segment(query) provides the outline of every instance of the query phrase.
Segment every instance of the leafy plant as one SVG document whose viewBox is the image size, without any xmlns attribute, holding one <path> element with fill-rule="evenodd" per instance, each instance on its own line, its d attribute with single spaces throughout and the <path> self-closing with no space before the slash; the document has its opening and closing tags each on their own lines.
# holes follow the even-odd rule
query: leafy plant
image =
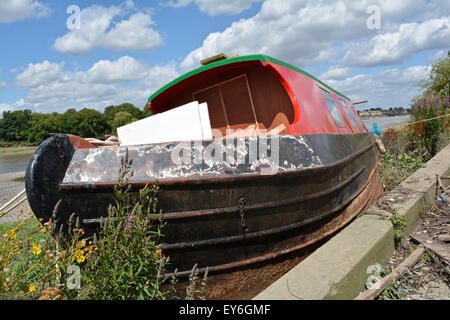
<svg viewBox="0 0 450 320">
<path fill-rule="evenodd" d="M 413 128 L 413 132 L 416 139 L 417 144 L 420 149 L 426 150 L 429 158 L 433 157 L 438 152 L 438 141 L 440 136 L 444 131 L 448 123 L 448 120 L 446 116 L 449 112 L 450 107 L 449 96 L 442 97 L 438 94 L 432 94 L 429 92 L 425 92 L 424 96 L 416 100 L 412 108 L 411 119 Z"/>
<path fill-rule="evenodd" d="M 53 292 L 62 297 L 63 294 L 61 280 L 65 279 L 67 268 L 71 265 L 81 264 L 91 253 L 93 247 L 86 244 L 85 240 L 80 240 L 84 232 L 80 229 L 72 229 L 71 240 L 66 242 L 64 247 L 59 246 L 57 240 L 49 235 L 53 230 L 54 224 L 50 221 L 42 225 L 34 218 L 29 218 L 17 223 L 2 226 L 3 232 L 0 242 L 0 267 L 3 271 L 0 275 L 0 298 L 7 299 L 33 299 L 39 297 L 39 293 L 49 288 L 54 288 Z"/>
<path fill-rule="evenodd" d="M 131 191 L 131 186 L 128 182 L 134 173 L 127 153 L 123 159 L 117 184 L 114 190 L 114 205 L 110 205 L 106 216 L 101 222 L 98 236 L 86 237 L 85 231 L 81 227 L 75 213 L 70 217 L 66 234 L 59 229 L 56 214 L 60 201 L 56 206 L 51 219 L 43 225 L 32 217 L 19 223 L 0 225 L 1 236 L 0 241 L 0 287 L 0 299 L 35 299 L 41 296 L 50 299 L 178 299 L 173 286 L 178 282 L 175 275 L 169 282 L 164 276 L 166 266 L 169 262 L 169 258 L 164 256 L 160 247 L 163 226 L 162 215 L 157 213 L 157 193 L 159 189 L 157 184 L 141 189 L 136 193 Z M 205 299 L 207 271 L 201 280 L 198 276 L 198 268 L 194 265 L 185 294 L 185 299 Z M 81 287 L 71 287 L 67 281 L 71 276 L 71 271 L 75 265 L 80 271 Z"/>
<path fill-rule="evenodd" d="M 384 289 L 380 296 L 381 299 L 384 300 L 397 300 L 401 298 L 400 289 L 398 288 L 396 283 L 395 280 L 392 280 L 392 282 L 389 286 Z"/>
<path fill-rule="evenodd" d="M 423 166 L 424 162 L 422 162 L 418 156 L 414 157 L 407 154 L 406 153 L 396 154 L 388 150 L 385 154 L 381 155 L 379 160 L 380 176 L 385 191 L 389 191 L 394 188 L 410 175 L 422 166 Z"/>
<path fill-rule="evenodd" d="M 166 293 L 160 289 L 165 280 L 162 276 L 167 259 L 163 256 L 160 248 L 159 241 L 162 236 L 161 230 L 162 226 L 161 216 L 156 214 L 156 194 L 159 186 L 145 187 L 139 191 L 137 199 L 133 199 L 128 181 L 135 174 L 131 168 L 132 161 L 128 161 L 127 156 L 122 161 L 118 182 L 114 190 L 115 198 L 115 205 L 109 207 L 107 216 L 101 223 L 98 239 L 94 241 L 95 251 L 94 258 L 88 262 L 83 270 L 85 287 L 82 296 L 92 299 L 166 299 Z"/>
<path fill-rule="evenodd" d="M 94 250 L 93 257 L 89 259 L 83 269 L 83 276 L 84 286 L 77 298 L 138 300 L 151 299 L 174 299 L 178 297 L 172 295 L 171 285 L 176 284 L 176 279 L 172 278 L 170 282 L 164 276 L 166 266 L 169 262 L 169 258 L 164 256 L 160 247 L 160 241 L 163 236 L 162 232 L 163 226 L 162 215 L 157 213 L 157 194 L 159 190 L 158 184 L 140 189 L 135 197 L 131 191 L 131 186 L 128 182 L 135 172 L 131 169 L 132 160 L 128 161 L 128 150 L 122 162 L 117 184 L 114 189 L 115 205 L 109 207 L 107 217 L 101 222 L 99 236 L 94 239 Z M 206 289 L 206 275 L 198 288 L 198 270 L 194 265 L 186 294 L 186 299 L 202 299 Z"/>
<path fill-rule="evenodd" d="M 391 221 L 393 225 L 394 231 L 394 240 L 397 247 L 400 243 L 404 235 L 404 232 L 406 228 L 406 222 L 405 217 L 398 214 L 394 209 L 394 212 L 391 218 Z"/>
</svg>

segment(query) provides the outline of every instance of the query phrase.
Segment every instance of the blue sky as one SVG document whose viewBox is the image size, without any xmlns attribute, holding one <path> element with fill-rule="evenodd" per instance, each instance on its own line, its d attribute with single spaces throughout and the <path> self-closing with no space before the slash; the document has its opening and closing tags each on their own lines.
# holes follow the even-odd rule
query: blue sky
<svg viewBox="0 0 450 320">
<path fill-rule="evenodd" d="M 102 110 L 108 105 L 130 102 L 142 108 L 150 94 L 174 78 L 198 66 L 201 59 L 223 52 L 229 55 L 263 53 L 293 64 L 310 72 L 355 101 L 368 99 L 369 103 L 359 108 L 408 106 L 411 98 L 421 92 L 417 82 L 426 76 L 429 66 L 440 58 L 446 57 L 450 42 L 450 2 L 434 0 L 409 0 L 399 1 L 377 0 L 346 1 L 306 0 L 151 0 L 94 1 L 78 0 L 0 0 L 0 38 L 2 46 L 0 53 L 0 112 L 5 110 L 28 109 L 40 112 L 62 112 L 69 108 L 79 109 L 86 107 Z M 70 30 L 65 23 L 71 15 L 65 11 L 71 4 L 81 9 L 79 29 Z M 379 14 L 369 9 L 375 7 Z M 376 16 L 380 24 L 374 24 Z"/>
</svg>

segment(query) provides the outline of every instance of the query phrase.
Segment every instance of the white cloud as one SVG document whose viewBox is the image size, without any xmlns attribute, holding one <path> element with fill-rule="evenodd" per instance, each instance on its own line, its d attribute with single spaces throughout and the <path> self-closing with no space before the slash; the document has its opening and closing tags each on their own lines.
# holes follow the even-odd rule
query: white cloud
<svg viewBox="0 0 450 320">
<path fill-rule="evenodd" d="M 1 77 L 1 67 L 0 69 L 0 89 L 2 88 L 6 88 L 7 86 L 7 85 L 6 81 L 2 80 Z"/>
<path fill-rule="evenodd" d="M 350 69 L 346 67 L 332 66 L 324 73 L 320 76 L 320 79 L 324 81 L 329 80 L 340 80 L 344 79 L 349 76 L 350 72 Z"/>
<path fill-rule="evenodd" d="M 198 6 L 200 10 L 212 16 L 224 14 L 229 14 L 229 15 L 241 13 L 241 12 L 250 8 L 254 2 L 259 0 L 229 0 L 225 1 L 221 0 L 194 0 Z"/>
<path fill-rule="evenodd" d="M 241 12 L 250 8 L 254 2 L 258 2 L 262 0 L 226 0 L 228 1 L 220 0 L 173 0 L 160 4 L 171 7 L 176 8 L 184 7 L 190 4 L 194 1 L 198 7 L 200 11 L 207 13 L 209 15 L 213 16 L 225 14 L 231 15 L 241 13 Z"/>
<path fill-rule="evenodd" d="M 427 61 L 432 63 L 437 62 L 437 61 L 445 58 L 448 57 L 448 50 L 440 50 L 431 55 L 427 58 Z"/>
<path fill-rule="evenodd" d="M 78 109 L 86 107 L 102 110 L 107 106 L 124 102 L 130 102 L 141 108 L 145 105 L 149 96 L 163 85 L 177 77 L 179 74 L 174 63 L 163 66 L 149 66 L 129 56 L 125 56 L 113 61 L 101 60 L 93 64 L 87 71 L 69 71 L 59 70 L 58 76 L 48 76 L 51 72 L 45 72 L 57 66 L 63 66 L 63 64 L 51 63 L 47 61 L 35 64 L 30 64 L 26 70 L 16 77 L 16 83 L 21 83 L 23 87 L 27 84 L 30 89 L 24 102 L 31 109 L 42 112 L 58 111 L 63 112 L 70 107 Z M 36 68 L 43 72 L 35 72 Z"/>
<path fill-rule="evenodd" d="M 128 56 L 125 56 L 118 59 L 117 61 L 101 60 L 95 63 L 87 72 L 87 76 L 88 82 L 95 83 L 115 83 L 131 81 L 135 80 L 140 79 L 146 76 L 148 72 L 148 66 L 144 65 L 133 58 Z"/>
<path fill-rule="evenodd" d="M 115 23 L 113 19 L 127 13 L 129 10 L 134 8 L 134 3 L 128 1 L 125 5 L 120 7 L 112 6 L 108 8 L 96 5 L 91 6 L 81 10 L 80 17 L 80 28 L 71 30 L 63 36 L 57 38 L 53 45 L 54 49 L 63 53 L 76 54 L 85 54 L 97 47 L 102 47 L 115 50 L 152 50 L 158 47 L 163 43 L 162 38 L 158 32 L 149 26 L 154 25 L 150 13 L 137 13 L 132 15 L 128 18 Z"/>
<path fill-rule="evenodd" d="M 36 87 L 42 85 L 44 85 L 57 79 L 60 75 L 64 66 L 64 62 L 60 63 L 51 63 L 46 60 L 41 63 L 32 64 L 30 63 L 26 69 L 15 78 L 15 84 L 20 87 Z"/>
<path fill-rule="evenodd" d="M 194 0 L 170 0 L 170 1 L 162 3 L 160 3 L 161 5 L 176 8 L 184 7 L 190 4 Z"/>
<path fill-rule="evenodd" d="M 13 109 L 11 106 L 12 105 L 1 103 L 0 104 L 0 118 L 2 117 L 2 113 L 5 111 L 9 111 Z"/>
<path fill-rule="evenodd" d="M 231 55 L 238 54 L 242 55 L 256 53 L 268 54 L 298 65 L 311 65 L 318 61 L 331 58 L 336 53 L 333 47 L 333 42 L 345 39 L 364 36 L 367 32 L 365 17 L 365 8 L 348 9 L 342 0 L 330 3 L 325 1 L 289 0 L 267 0 L 262 6 L 260 12 L 253 17 L 235 22 L 222 32 L 211 33 L 203 42 L 201 47 L 191 52 L 182 63 L 182 68 L 190 69 L 198 65 L 200 60 L 221 52 Z M 352 28 L 348 26 L 359 26 Z"/>
<path fill-rule="evenodd" d="M 413 23 L 401 24 L 395 32 L 384 33 L 376 36 L 367 41 L 359 43 L 347 51 L 341 63 L 348 65 L 367 67 L 394 64 L 400 63 L 414 54 L 423 51 L 443 48 L 447 48 L 450 43 L 450 16 L 442 18 L 429 20 L 421 23 Z"/>
<path fill-rule="evenodd" d="M 376 74 L 357 74 L 341 80 L 328 80 L 326 83 L 354 101 L 368 100 L 370 102 L 359 107 L 363 109 L 374 107 L 381 107 L 386 108 L 402 106 L 406 107 L 410 106 L 411 99 L 418 94 L 421 90 L 418 82 L 427 76 L 429 70 L 429 66 L 414 66 L 403 69 L 398 68 L 382 71 Z"/>
<path fill-rule="evenodd" d="M 89 52 L 96 47 L 102 44 L 106 30 L 110 25 L 114 17 L 120 13 L 120 9 L 113 6 L 109 8 L 94 5 L 82 10 L 80 16 L 80 29 L 74 29 L 63 36 L 56 39 L 53 45 L 53 48 L 63 53 L 80 54 L 84 54 Z"/>
<path fill-rule="evenodd" d="M 46 4 L 40 1 L 34 0 L 2 0 L 0 3 L 0 23 L 8 23 L 21 20 L 32 17 L 36 17 L 38 18 L 43 17 L 49 15 L 51 11 L 50 7 Z"/>
<path fill-rule="evenodd" d="M 394 60 L 399 61 L 412 53 L 439 45 L 446 39 L 447 47 L 450 42 L 442 22 L 449 19 L 440 17 L 450 10 L 450 2 L 431 0 L 408 0 L 402 1 L 372 0 L 350 1 L 340 0 L 334 1 L 318 0 L 314 1 L 304 0 L 266 0 L 257 14 L 250 18 L 234 22 L 223 31 L 208 34 L 201 46 L 188 54 L 180 66 L 186 71 L 199 65 L 200 60 L 223 52 L 229 55 L 239 54 L 241 55 L 259 53 L 267 54 L 299 66 L 309 66 L 318 62 L 335 63 L 347 49 L 354 50 L 360 40 L 362 44 L 382 38 L 385 34 L 392 35 L 398 32 L 401 25 L 401 39 L 408 35 L 413 39 L 408 41 L 409 49 L 403 49 L 403 42 L 397 44 L 402 48 Z M 381 10 L 381 30 L 370 30 L 367 26 L 367 21 L 370 15 L 365 10 L 372 4 L 379 5 Z M 427 20 L 414 29 L 419 34 L 411 34 L 407 26 L 422 19 Z M 353 61 L 349 58 L 342 62 L 349 64 Z M 357 61 L 367 57 L 355 57 Z M 423 37 L 432 37 L 424 40 Z M 391 47 L 396 45 L 387 44 Z"/>
<path fill-rule="evenodd" d="M 153 50 L 160 46 L 163 42 L 162 38 L 158 32 L 148 26 L 155 25 L 149 14 L 138 13 L 131 16 L 128 20 L 124 20 L 120 22 L 110 31 L 105 35 L 104 42 L 104 47 L 116 50 L 125 50 L 129 49 L 140 50 Z"/>
<path fill-rule="evenodd" d="M 11 104 L 1 103 L 0 104 L 0 118 L 2 117 L 2 113 L 5 111 L 12 111 L 20 109 L 24 109 L 28 108 L 32 110 L 33 106 L 26 103 L 24 99 L 21 99 Z"/>
</svg>

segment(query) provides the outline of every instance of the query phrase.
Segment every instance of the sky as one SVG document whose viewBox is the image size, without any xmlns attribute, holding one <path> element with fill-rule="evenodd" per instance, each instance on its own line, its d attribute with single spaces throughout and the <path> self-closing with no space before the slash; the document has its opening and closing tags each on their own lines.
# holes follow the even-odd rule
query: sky
<svg viewBox="0 0 450 320">
<path fill-rule="evenodd" d="M 151 94 L 173 79 L 200 66 L 200 60 L 221 53 L 229 55 L 266 54 L 294 65 L 312 74 L 354 101 L 369 100 L 367 104 L 359 105 L 357 109 L 400 107 L 409 107 L 411 99 L 422 92 L 418 82 L 426 77 L 431 64 L 447 56 L 450 45 L 450 1 L 442 0 L 231 0 L 126 0 L 97 1 L 76 0 L 0 0 L 0 111 L 29 109 L 36 112 L 63 112 L 70 108 L 81 109 L 87 107 L 102 111 L 107 106 L 130 102 L 142 109 Z"/>
</svg>

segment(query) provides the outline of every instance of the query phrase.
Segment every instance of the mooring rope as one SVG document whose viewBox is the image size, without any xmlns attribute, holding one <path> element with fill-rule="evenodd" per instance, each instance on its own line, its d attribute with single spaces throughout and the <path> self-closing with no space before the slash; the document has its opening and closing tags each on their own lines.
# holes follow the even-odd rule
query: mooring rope
<svg viewBox="0 0 450 320">
<path fill-rule="evenodd" d="M 387 127 L 380 128 L 383 130 L 384 128 L 384 130 L 393 128 L 406 126 L 411 125 L 418 123 L 424 122 L 441 118 L 445 117 L 450 116 L 450 113 L 443 115 L 432 118 L 421 120 L 413 122 L 402 123 L 400 124 Z"/>
</svg>

